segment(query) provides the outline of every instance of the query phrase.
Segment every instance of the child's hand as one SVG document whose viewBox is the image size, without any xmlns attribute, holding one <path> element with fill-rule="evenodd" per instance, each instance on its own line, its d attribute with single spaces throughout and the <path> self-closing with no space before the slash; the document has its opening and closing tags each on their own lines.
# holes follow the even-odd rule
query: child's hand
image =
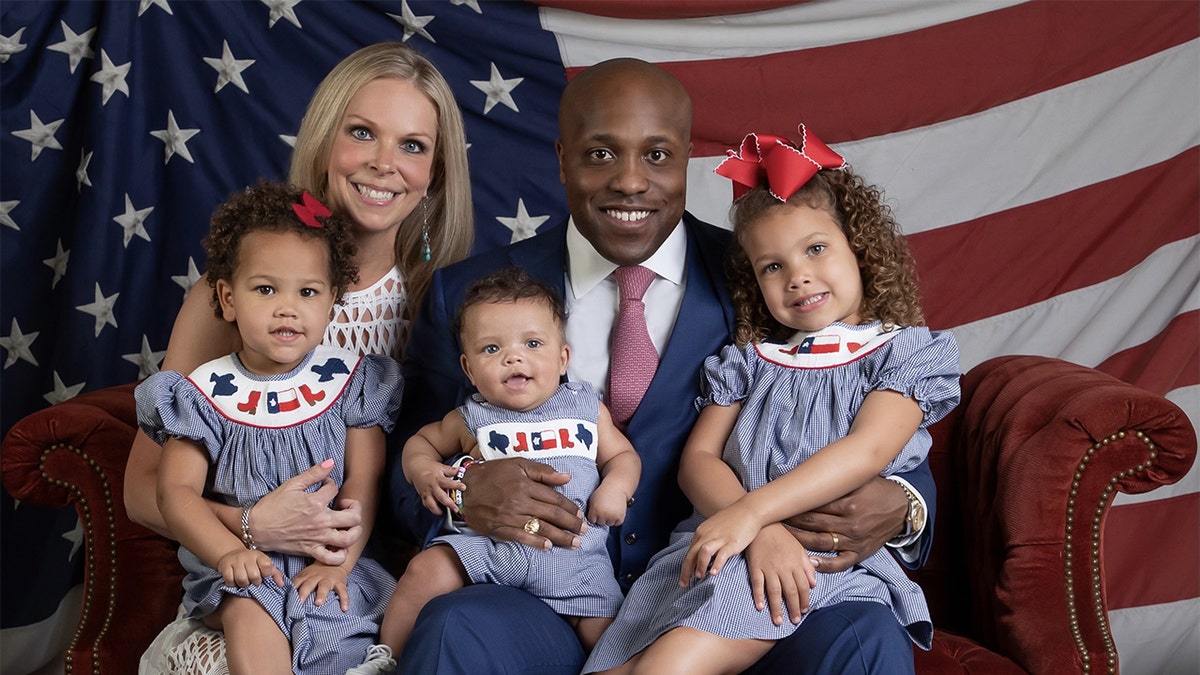
<svg viewBox="0 0 1200 675">
<path fill-rule="evenodd" d="M 261 551 L 248 549 L 239 547 L 221 556 L 216 569 L 222 576 L 227 585 L 242 588 L 252 585 L 258 585 L 266 578 L 272 578 L 278 586 L 282 587 L 284 583 L 283 573 L 275 567 L 269 556 Z"/>
<path fill-rule="evenodd" d="M 339 597 L 341 611 L 349 612 L 348 583 L 348 573 L 340 566 L 331 566 L 315 562 L 296 574 L 292 581 L 300 600 L 304 602 L 315 593 L 313 604 L 319 607 L 325 603 L 330 591 L 335 592 Z"/>
<path fill-rule="evenodd" d="M 596 524 L 613 526 L 622 524 L 625 518 L 628 502 L 628 497 L 615 488 L 609 487 L 602 483 L 593 491 L 589 500 L 587 517 L 589 521 Z"/>
<path fill-rule="evenodd" d="M 743 551 L 759 532 L 761 528 L 740 505 L 736 503 L 709 517 L 697 528 L 681 569 L 680 585 L 685 588 L 689 585 L 691 577 L 699 579 L 707 575 L 716 576 L 729 558 Z"/>
<path fill-rule="evenodd" d="M 808 553 L 791 532 L 781 524 L 773 524 L 763 528 L 746 549 L 745 556 L 754 605 L 760 611 L 769 607 L 773 623 L 778 626 L 783 624 L 783 610 L 785 604 L 793 624 L 798 624 L 809 608 L 810 589 L 816 586 L 815 571 Z"/>
<path fill-rule="evenodd" d="M 447 492 L 452 489 L 464 490 L 466 485 L 453 479 L 457 473 L 457 468 L 438 462 L 429 461 L 418 464 L 408 477 L 410 481 L 420 496 L 425 507 L 433 513 L 439 515 L 443 513 L 443 506 L 454 510 L 458 507 Z"/>
</svg>

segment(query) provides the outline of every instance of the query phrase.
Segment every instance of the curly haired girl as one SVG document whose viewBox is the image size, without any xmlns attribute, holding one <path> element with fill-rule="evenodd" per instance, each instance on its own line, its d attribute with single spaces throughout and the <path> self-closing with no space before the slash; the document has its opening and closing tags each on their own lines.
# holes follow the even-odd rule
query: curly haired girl
<svg viewBox="0 0 1200 675">
<path fill-rule="evenodd" d="M 735 342 L 704 363 L 706 394 L 695 402 L 702 411 L 681 456 L 679 481 L 696 509 L 631 590 L 615 621 L 598 644 L 584 672 L 739 672 L 759 661 L 775 642 L 794 632 L 806 613 L 847 601 L 872 601 L 889 605 L 911 641 L 928 650 L 933 631 L 923 594 L 888 552 L 879 551 L 846 571 L 816 576 L 811 559 L 800 546 L 782 521 L 846 495 L 875 476 L 907 471 L 925 459 L 931 443 L 926 427 L 946 415 L 959 401 L 959 355 L 952 335 L 925 329 L 909 250 L 880 194 L 849 169 L 843 159 L 802 126 L 799 146 L 781 137 L 752 134 L 715 171 L 734 180 L 734 249 L 729 262 L 730 288 L 736 311 Z M 912 661 L 887 666 L 912 671 Z"/>
<path fill-rule="evenodd" d="M 363 355 L 321 343 L 336 303 L 357 276 L 349 224 L 307 192 L 277 183 L 262 183 L 234 196 L 215 212 L 205 244 L 209 262 L 208 278 L 217 315 L 236 326 L 243 346 L 237 352 L 207 363 L 188 374 L 165 370 L 150 377 L 136 389 L 139 424 L 163 449 L 157 492 L 162 515 L 181 543 L 180 558 L 186 570 L 184 608 L 188 616 L 226 633 L 230 673 L 341 673 L 358 664 L 372 645 L 395 580 L 376 562 L 360 557 L 376 511 L 379 479 L 384 467 L 384 432 L 390 430 L 398 413 L 402 384 L 397 363 L 386 355 Z M 329 469 L 340 498 L 361 503 L 364 533 L 345 553 L 344 563 L 332 566 L 301 556 L 259 550 L 251 533 L 252 508 L 260 498 L 300 472 L 318 463 Z M 240 539 L 203 502 L 207 496 L 241 508 Z"/>
</svg>

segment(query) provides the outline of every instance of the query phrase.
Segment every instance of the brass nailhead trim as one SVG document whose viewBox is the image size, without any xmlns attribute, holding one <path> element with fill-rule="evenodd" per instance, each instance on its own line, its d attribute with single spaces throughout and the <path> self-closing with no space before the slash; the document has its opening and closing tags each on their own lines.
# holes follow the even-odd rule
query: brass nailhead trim
<svg viewBox="0 0 1200 675">
<path fill-rule="evenodd" d="M 1092 600 L 1105 648 L 1108 675 L 1117 675 L 1117 654 L 1102 603 L 1100 568 L 1100 521 L 1107 506 L 1111 500 L 1117 484 L 1123 479 L 1146 471 L 1156 461 L 1157 449 L 1153 442 L 1141 431 L 1134 431 L 1135 436 L 1148 448 L 1148 460 L 1111 477 L 1098 502 L 1093 517 L 1091 531 L 1091 552 L 1090 559 Z M 1112 442 L 1126 438 L 1126 431 L 1122 430 L 1092 445 L 1087 451 L 1077 467 L 1067 503 L 1065 542 L 1065 589 L 1072 634 L 1081 659 L 1084 673 L 1091 673 L 1090 657 L 1086 649 L 1081 633 L 1074 589 L 1074 565 L 1072 549 L 1073 538 L 1072 527 L 1075 517 L 1076 499 L 1082 477 L 1093 455 Z"/>
<path fill-rule="evenodd" d="M 109 630 L 115 610 L 117 557 L 115 517 L 110 483 L 97 462 L 81 449 L 67 444 L 54 444 L 45 449 L 40 456 L 39 470 L 43 478 L 53 485 L 71 491 L 77 497 L 77 509 L 84 521 L 85 535 L 94 531 L 91 505 L 86 499 L 83 490 L 77 486 L 50 476 L 45 469 L 47 457 L 55 451 L 64 450 L 77 454 L 87 462 L 102 484 L 104 496 L 104 508 L 110 543 L 109 556 L 113 563 L 109 583 L 108 605 L 101 629 L 92 645 L 92 672 L 100 672 L 98 646 Z M 79 625 L 68 647 L 64 660 L 64 675 L 70 675 L 73 671 L 73 656 L 80 638 L 80 631 L 87 621 L 97 588 L 95 537 L 85 536 L 87 592 L 82 606 Z"/>
</svg>

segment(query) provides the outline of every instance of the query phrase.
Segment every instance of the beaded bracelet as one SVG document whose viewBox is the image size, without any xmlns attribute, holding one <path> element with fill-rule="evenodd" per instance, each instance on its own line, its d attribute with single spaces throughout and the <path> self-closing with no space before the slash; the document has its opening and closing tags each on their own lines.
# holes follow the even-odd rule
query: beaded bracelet
<svg viewBox="0 0 1200 675">
<path fill-rule="evenodd" d="M 243 543 L 247 549 L 254 551 L 259 550 L 254 541 L 249 528 L 249 514 L 253 504 L 243 508 L 241 517 L 242 535 L 242 539 Z"/>
<path fill-rule="evenodd" d="M 482 463 L 486 460 L 480 459 L 475 459 L 468 456 L 462 460 L 458 467 L 454 480 L 457 482 L 461 482 L 468 468 L 475 464 Z M 449 493 L 456 506 L 455 511 L 460 518 L 464 515 L 462 489 L 451 489 Z"/>
</svg>

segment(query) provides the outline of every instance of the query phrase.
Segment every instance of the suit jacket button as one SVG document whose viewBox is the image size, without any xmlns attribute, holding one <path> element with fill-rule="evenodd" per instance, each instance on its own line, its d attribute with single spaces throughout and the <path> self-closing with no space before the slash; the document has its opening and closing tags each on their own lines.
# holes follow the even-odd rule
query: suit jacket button
<svg viewBox="0 0 1200 675">
<path fill-rule="evenodd" d="M 637 533 L 630 533 L 625 536 L 624 540 L 626 544 L 632 545 L 636 543 L 638 539 Z"/>
<path fill-rule="evenodd" d="M 631 496 L 628 500 L 627 503 L 627 508 L 632 507 L 633 507 L 636 501 L 636 497 Z"/>
</svg>

